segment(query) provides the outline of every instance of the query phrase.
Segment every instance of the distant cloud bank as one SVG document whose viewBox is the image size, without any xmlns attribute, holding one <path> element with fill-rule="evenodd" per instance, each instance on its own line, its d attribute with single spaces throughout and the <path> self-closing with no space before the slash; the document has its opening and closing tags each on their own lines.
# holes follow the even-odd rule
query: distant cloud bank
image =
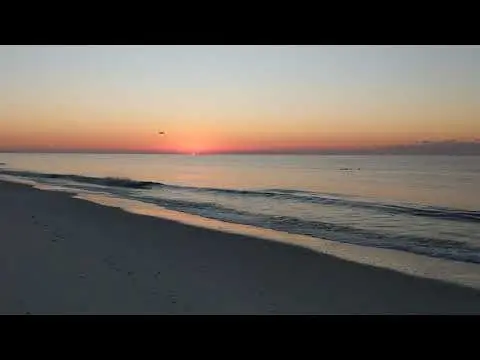
<svg viewBox="0 0 480 360">
<path fill-rule="evenodd" d="M 439 142 L 429 141 L 423 141 L 418 143 L 398 146 L 381 148 L 373 150 L 373 153 L 407 154 L 432 155 L 480 155 L 480 139 L 476 139 L 469 142 L 465 142 L 453 140 L 437 141 Z"/>
<path fill-rule="evenodd" d="M 480 155 L 480 139 L 475 139 L 467 142 L 454 140 L 436 141 L 423 140 L 416 143 L 392 146 L 348 149 L 317 149 L 313 148 L 307 149 L 277 149 L 256 151 L 256 150 L 241 152 L 239 153 L 250 154 L 256 153 L 267 154 L 280 154 L 284 153 L 299 154 L 323 154 L 368 155 L 372 154 L 383 155 L 470 155 Z"/>
</svg>

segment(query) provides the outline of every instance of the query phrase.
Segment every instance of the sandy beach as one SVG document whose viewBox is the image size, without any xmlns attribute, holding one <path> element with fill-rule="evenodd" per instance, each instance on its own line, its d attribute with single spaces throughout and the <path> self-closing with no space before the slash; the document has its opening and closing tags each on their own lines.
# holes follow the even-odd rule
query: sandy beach
<svg viewBox="0 0 480 360">
<path fill-rule="evenodd" d="M 0 181 L 0 314 L 461 314 L 480 314 L 480 292 L 450 284 L 418 278 L 387 270 L 350 262 L 297 247 L 244 236 L 224 233 L 151 217 L 138 215 L 72 198 L 66 193 L 43 191 L 24 185 Z"/>
</svg>

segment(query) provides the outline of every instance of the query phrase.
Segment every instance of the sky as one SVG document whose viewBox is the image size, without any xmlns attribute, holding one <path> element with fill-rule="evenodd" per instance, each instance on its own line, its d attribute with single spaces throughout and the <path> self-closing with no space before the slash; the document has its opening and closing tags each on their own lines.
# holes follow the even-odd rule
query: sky
<svg viewBox="0 0 480 360">
<path fill-rule="evenodd" d="M 0 46 L 0 150 L 97 151 L 129 151 L 197 153 L 275 151 L 294 152 L 309 149 L 346 149 L 391 146 L 425 141 L 438 142 L 452 141 L 470 142 L 480 138 L 480 46 L 222 46 L 61 46 Z"/>
</svg>

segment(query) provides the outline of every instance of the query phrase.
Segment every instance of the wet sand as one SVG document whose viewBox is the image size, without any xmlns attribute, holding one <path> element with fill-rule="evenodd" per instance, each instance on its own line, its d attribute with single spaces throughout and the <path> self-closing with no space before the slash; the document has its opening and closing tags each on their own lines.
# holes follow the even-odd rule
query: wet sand
<svg viewBox="0 0 480 360">
<path fill-rule="evenodd" d="M 469 288 L 415 277 L 388 270 L 355 263 L 301 248 L 246 236 L 225 233 L 147 216 L 138 215 L 72 198 L 68 194 L 38 190 L 28 186 L 0 181 L 0 314 L 323 314 L 480 314 L 480 292 Z"/>
</svg>

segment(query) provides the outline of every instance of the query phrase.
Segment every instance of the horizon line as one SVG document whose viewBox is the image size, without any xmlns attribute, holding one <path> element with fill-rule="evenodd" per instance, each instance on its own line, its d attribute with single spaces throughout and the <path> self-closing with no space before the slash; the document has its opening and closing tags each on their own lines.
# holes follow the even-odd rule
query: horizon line
<svg viewBox="0 0 480 360">
<path fill-rule="evenodd" d="M 206 152 L 202 153 L 182 152 L 172 152 L 132 151 L 55 151 L 33 150 L 17 151 L 1 150 L 0 148 L 0 154 L 84 154 L 101 155 L 99 154 L 110 155 L 167 155 L 190 156 L 223 156 L 234 155 L 251 156 L 255 155 L 276 156 L 292 155 L 301 156 L 310 156 L 314 155 L 331 156 L 349 156 L 358 155 L 381 156 L 391 156 L 396 155 L 400 156 L 404 155 L 413 156 L 480 156 L 480 152 L 463 153 L 445 152 L 428 153 L 414 152 L 365 152 L 282 152 Z"/>
<path fill-rule="evenodd" d="M 412 155 L 480 155 L 480 139 L 475 139 L 472 141 L 460 141 L 454 140 L 432 141 L 423 141 L 407 144 L 401 144 L 386 146 L 352 147 L 348 148 L 317 148 L 313 147 L 297 148 L 263 148 L 197 151 L 183 151 L 168 149 L 151 149 L 93 148 L 88 149 L 74 148 L 45 148 L 41 147 L 13 148 L 0 148 L 0 153 L 42 153 L 95 154 L 154 154 L 177 155 L 375 155 L 393 155 L 397 154 Z"/>
</svg>

